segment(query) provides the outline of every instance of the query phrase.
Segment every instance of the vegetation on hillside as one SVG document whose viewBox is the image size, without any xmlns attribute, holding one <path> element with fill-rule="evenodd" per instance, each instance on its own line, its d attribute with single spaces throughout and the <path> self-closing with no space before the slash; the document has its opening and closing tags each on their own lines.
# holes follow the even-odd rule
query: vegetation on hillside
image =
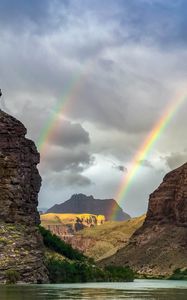
<svg viewBox="0 0 187 300">
<path fill-rule="evenodd" d="M 178 280 L 187 280 L 187 268 L 181 269 L 177 268 L 179 269 L 176 269 L 172 275 L 171 275 L 169 279 Z"/>
<path fill-rule="evenodd" d="M 54 255 L 46 256 L 46 265 L 49 272 L 49 278 L 51 283 L 62 283 L 85 282 L 91 282 L 114 281 L 133 281 L 134 275 L 131 269 L 127 267 L 113 267 L 101 268 L 95 265 L 93 259 L 88 258 L 79 251 L 74 249 L 48 230 L 47 230 L 40 225 L 39 229 L 43 237 L 45 246 L 51 250 L 66 257 L 66 259 L 60 259 L 60 257 Z"/>
<path fill-rule="evenodd" d="M 71 245 L 66 243 L 57 236 L 53 234 L 48 230 L 41 226 L 39 226 L 39 230 L 43 237 L 44 245 L 48 248 L 64 256 L 69 259 L 73 260 L 77 260 L 81 261 L 85 260 L 85 256 L 81 252 L 76 249 L 73 249 Z"/>
<path fill-rule="evenodd" d="M 6 271 L 6 284 L 15 284 L 19 281 L 20 277 L 20 275 L 18 271 L 14 270 L 10 270 L 12 269 Z"/>
<path fill-rule="evenodd" d="M 135 275 L 132 269 L 131 269 L 127 266 L 128 267 L 116 266 L 107 266 L 105 267 L 105 271 L 106 271 L 110 274 L 112 282 L 113 281 L 129 281 L 129 282 L 134 280 L 134 275 Z"/>
<path fill-rule="evenodd" d="M 78 261 L 74 261 L 70 262 L 71 261 L 55 259 L 52 258 L 47 261 L 47 266 L 49 273 L 49 278 L 51 283 L 59 283 L 88 282 L 118 282 L 118 281 L 122 282 L 133 281 L 134 279 L 134 274 L 132 270 L 128 267 L 122 268 L 124 267 L 109 267 L 102 269 L 97 266 L 86 261 L 82 262 Z"/>
</svg>

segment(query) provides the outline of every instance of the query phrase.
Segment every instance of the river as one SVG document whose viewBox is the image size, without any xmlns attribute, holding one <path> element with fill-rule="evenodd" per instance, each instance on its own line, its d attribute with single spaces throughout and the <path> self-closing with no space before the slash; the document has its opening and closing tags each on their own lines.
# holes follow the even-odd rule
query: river
<svg viewBox="0 0 187 300">
<path fill-rule="evenodd" d="M 119 299 L 132 299 L 173 300 L 187 300 L 187 281 L 153 280 L 136 280 L 131 283 L 96 283 L 74 284 L 59 284 L 37 285 L 11 285 L 13 286 L 0 285 L 0 300 L 66 300 L 64 299 L 101 300 L 108 299 L 112 300 Z"/>
</svg>

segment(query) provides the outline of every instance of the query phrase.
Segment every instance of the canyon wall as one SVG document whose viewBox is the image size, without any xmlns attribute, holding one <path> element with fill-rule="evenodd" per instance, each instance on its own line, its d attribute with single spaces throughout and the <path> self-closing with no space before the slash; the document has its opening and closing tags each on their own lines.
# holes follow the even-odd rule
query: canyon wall
<svg viewBox="0 0 187 300">
<path fill-rule="evenodd" d="M 44 263 L 44 248 L 42 239 L 38 231 L 37 226 L 41 222 L 37 211 L 38 199 L 38 194 L 41 184 L 41 178 L 36 167 L 40 158 L 34 143 L 25 137 L 26 133 L 26 129 L 23 124 L 11 116 L 0 110 L 0 282 L 5 282 L 8 272 L 12 271 L 19 275 L 19 280 L 25 282 L 40 283 L 49 281 Z"/>
<path fill-rule="evenodd" d="M 142 227 L 135 232 L 131 238 L 127 246 L 119 250 L 116 254 L 101 262 L 102 265 L 112 264 L 117 265 L 130 265 L 134 270 L 140 274 L 148 276 L 169 276 L 178 268 L 182 269 L 187 267 L 187 163 L 182 166 L 172 171 L 165 176 L 160 186 L 150 195 L 148 209 L 145 221 Z"/>
</svg>

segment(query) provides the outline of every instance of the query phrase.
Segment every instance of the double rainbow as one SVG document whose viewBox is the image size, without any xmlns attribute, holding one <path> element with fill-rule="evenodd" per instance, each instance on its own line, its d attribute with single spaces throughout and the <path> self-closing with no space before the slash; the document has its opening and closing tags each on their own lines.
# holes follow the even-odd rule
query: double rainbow
<svg viewBox="0 0 187 300">
<path fill-rule="evenodd" d="M 181 94 L 177 97 L 174 98 L 176 99 L 169 104 L 160 118 L 153 127 L 152 129 L 137 151 L 130 164 L 131 166 L 127 174 L 124 175 L 120 184 L 117 192 L 114 198 L 118 202 L 119 206 L 123 200 L 124 201 L 127 194 L 131 186 L 134 177 L 138 171 L 146 157 L 148 156 L 154 145 L 160 136 L 180 107 L 185 101 L 187 97 L 184 93 Z M 48 146 L 49 142 L 55 133 L 57 127 L 59 126 L 61 119 L 60 117 L 65 113 L 69 105 L 79 92 L 81 87 L 84 82 L 84 78 L 86 73 L 79 74 L 69 83 L 60 100 L 55 107 L 51 116 L 47 122 L 40 135 L 38 140 L 37 145 L 41 154 L 45 154 L 45 150 Z M 117 212 L 117 208 L 111 207 L 111 215 L 113 219 Z"/>
</svg>

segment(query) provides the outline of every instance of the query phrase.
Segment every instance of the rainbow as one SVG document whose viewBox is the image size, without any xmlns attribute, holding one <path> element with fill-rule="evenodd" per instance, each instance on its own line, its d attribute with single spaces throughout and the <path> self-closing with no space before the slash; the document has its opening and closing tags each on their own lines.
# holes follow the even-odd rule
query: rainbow
<svg viewBox="0 0 187 300">
<path fill-rule="evenodd" d="M 161 135 L 164 130 L 167 126 L 182 104 L 183 104 L 187 97 L 187 96 L 182 95 L 184 96 L 179 95 L 179 96 L 175 98 L 175 100 L 170 103 L 169 104 L 160 118 L 153 127 L 152 129 L 144 141 L 140 146 L 138 150 L 132 160 L 130 165 L 130 169 L 128 171 L 124 176 L 122 179 L 121 183 L 114 199 L 116 199 L 119 205 L 125 198 L 130 188 L 134 178 L 136 174 L 141 166 L 142 163 L 149 154 L 153 147 L 155 143 Z M 112 207 L 111 212 L 112 219 L 114 219 L 117 212 L 117 208 Z"/>
<path fill-rule="evenodd" d="M 80 73 L 76 74 L 66 87 L 59 101 L 58 101 L 44 127 L 41 132 L 37 141 L 37 146 L 40 152 L 41 156 L 44 156 L 47 150 L 49 141 L 50 141 L 59 125 L 62 119 L 61 117 L 64 116 L 68 109 L 71 103 L 76 97 L 85 81 L 84 78 L 86 74 L 85 70 L 84 69 L 84 73 Z"/>
</svg>

